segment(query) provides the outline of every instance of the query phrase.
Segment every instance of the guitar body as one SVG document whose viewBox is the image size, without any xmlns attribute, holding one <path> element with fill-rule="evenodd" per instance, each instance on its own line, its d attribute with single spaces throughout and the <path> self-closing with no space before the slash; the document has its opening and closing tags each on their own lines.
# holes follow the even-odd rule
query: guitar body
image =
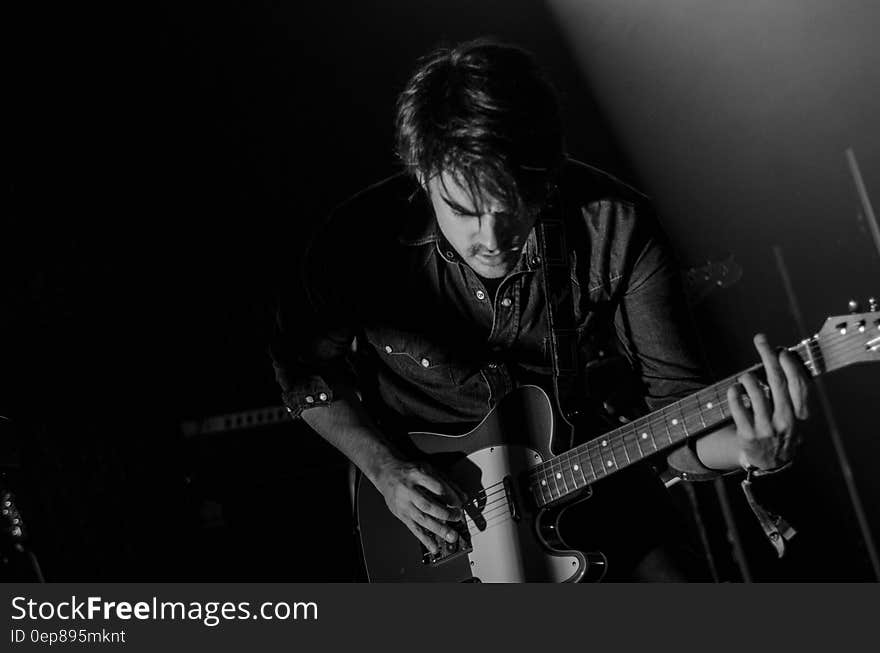
<svg viewBox="0 0 880 653">
<path fill-rule="evenodd" d="M 361 544 L 369 580 L 375 582 L 570 582 L 601 579 L 605 569 L 605 557 L 600 553 L 587 553 L 567 548 L 559 533 L 559 520 L 568 507 L 589 497 L 589 488 L 573 500 L 538 509 L 523 483 L 524 471 L 552 457 L 551 446 L 554 430 L 554 412 L 548 395 L 537 386 L 525 386 L 506 396 L 476 428 L 464 435 L 454 436 L 430 433 L 411 433 L 410 442 L 420 454 L 449 477 L 473 500 L 466 521 L 468 528 L 457 545 L 450 546 L 438 556 L 431 557 L 405 525 L 389 511 L 383 497 L 368 480 L 362 477 L 357 490 L 356 505 Z"/>
<path fill-rule="evenodd" d="M 356 497 L 357 520 L 368 577 L 371 581 L 462 582 L 559 582 L 602 579 L 608 562 L 601 553 L 587 553 L 567 547 L 559 532 L 559 522 L 566 510 L 588 497 L 594 483 L 657 453 L 672 448 L 731 421 L 725 397 L 738 375 L 734 375 L 558 455 L 551 453 L 555 415 L 549 396 L 538 386 L 524 386 L 505 396 L 476 429 L 460 436 L 425 433 L 409 434 L 414 452 L 444 472 L 467 494 L 466 517 L 458 543 L 443 546 L 439 554 L 431 555 L 388 509 L 382 496 L 369 481 L 361 480 Z M 828 317 L 820 332 L 790 348 L 814 377 L 856 363 L 880 362 L 880 312 L 872 298 L 869 312 Z M 760 363 L 745 371 L 759 373 Z"/>
</svg>

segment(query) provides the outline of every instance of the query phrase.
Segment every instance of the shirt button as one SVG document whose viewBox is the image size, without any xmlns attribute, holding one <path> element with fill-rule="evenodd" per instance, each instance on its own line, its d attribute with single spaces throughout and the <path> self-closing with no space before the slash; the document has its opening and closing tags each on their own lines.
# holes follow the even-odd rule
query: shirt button
<svg viewBox="0 0 880 653">
<path fill-rule="evenodd" d="M 421 361 L 421 365 L 426 368 L 430 366 L 430 362 L 429 359 L 425 358 L 422 358 Z"/>
<path fill-rule="evenodd" d="M 454 259 L 454 254 L 451 250 L 447 250 L 445 253 L 445 257 L 450 261 Z"/>
<path fill-rule="evenodd" d="M 510 298 L 505 298 L 501 301 L 501 305 L 505 307 L 510 307 L 512 303 L 512 302 Z"/>
<path fill-rule="evenodd" d="M 477 290 L 475 294 L 478 299 L 482 301 L 483 300 L 484 300 L 486 296 L 484 291 L 480 290 Z"/>
<path fill-rule="evenodd" d="M 391 346 L 386 345 L 384 348 L 385 352 L 389 354 L 392 353 L 393 350 Z"/>
<path fill-rule="evenodd" d="M 305 397 L 305 402 L 309 404 L 311 404 L 315 401 L 313 396 L 310 395 Z"/>
<path fill-rule="evenodd" d="M 319 397 L 320 401 L 325 401 L 328 399 L 328 395 L 327 394 L 322 392 L 322 393 L 319 394 Z"/>
</svg>

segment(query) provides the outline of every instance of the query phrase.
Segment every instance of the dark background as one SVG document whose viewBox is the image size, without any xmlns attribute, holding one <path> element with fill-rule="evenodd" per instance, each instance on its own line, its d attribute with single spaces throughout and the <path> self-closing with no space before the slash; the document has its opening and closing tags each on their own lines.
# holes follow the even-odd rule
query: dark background
<svg viewBox="0 0 880 653">
<path fill-rule="evenodd" d="M 733 257 L 744 273 L 734 285 L 713 292 L 693 308 L 709 364 L 719 376 L 754 363 L 751 334 L 764 329 L 777 344 L 791 344 L 819 328 L 827 315 L 845 312 L 847 299 L 877 295 L 880 263 L 842 153 L 853 146 L 870 192 L 880 193 L 879 49 L 872 42 L 880 22 L 870 2 L 758 2 L 735 8 L 724 3 L 455 1 L 440 3 L 181 2 L 95 9 L 34 7 L 10 9 L 4 27 L 9 52 L 8 189 L 2 241 L 0 413 L 16 420 L 18 441 L 4 434 L 2 450 L 21 449 L 21 470 L 12 472 L 36 551 L 50 580 L 346 580 L 355 575 L 343 460 L 303 427 L 291 424 L 183 438 L 181 422 L 280 402 L 265 348 L 274 298 L 295 275 L 303 241 L 334 204 L 396 170 L 391 148 L 393 102 L 418 57 L 438 43 L 491 34 L 531 49 L 560 89 L 570 153 L 637 184 L 653 195 L 685 269 Z M 782 492 L 787 514 L 801 531 L 790 557 L 777 563 L 745 510 L 735 481 L 727 485 L 753 579 L 875 580 L 823 415 L 816 402 L 801 461 Z M 832 405 L 874 536 L 880 537 L 876 366 L 847 369 L 826 379 Z M 712 484 L 697 487 L 719 580 L 739 580 Z M 797 328 L 771 247 L 781 247 L 806 324 Z"/>
</svg>

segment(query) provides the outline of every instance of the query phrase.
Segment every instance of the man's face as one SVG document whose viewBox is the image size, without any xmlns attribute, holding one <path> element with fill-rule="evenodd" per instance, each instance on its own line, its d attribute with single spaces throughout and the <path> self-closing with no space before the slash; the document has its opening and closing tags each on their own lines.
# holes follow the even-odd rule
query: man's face
<svg viewBox="0 0 880 653">
<path fill-rule="evenodd" d="M 471 197 L 465 189 L 457 183 L 453 175 L 445 172 L 428 180 L 427 187 L 440 229 L 444 236 L 463 260 L 479 275 L 486 278 L 500 278 L 506 276 L 515 266 L 521 254 L 522 248 L 537 218 L 537 214 L 518 214 L 510 212 L 496 201 L 489 199 L 481 200 Z"/>
</svg>

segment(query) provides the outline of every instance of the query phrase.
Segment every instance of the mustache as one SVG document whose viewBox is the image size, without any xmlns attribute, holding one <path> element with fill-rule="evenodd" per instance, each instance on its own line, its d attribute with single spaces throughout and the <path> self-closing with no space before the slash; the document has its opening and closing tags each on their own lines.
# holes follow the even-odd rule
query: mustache
<svg viewBox="0 0 880 653">
<path fill-rule="evenodd" d="M 522 246 L 518 243 L 512 243 L 508 245 L 499 247 L 495 250 L 490 250 L 481 245 L 474 245 L 471 247 L 469 252 L 471 256 L 481 256 L 479 255 L 489 256 L 508 255 L 521 252 Z"/>
</svg>

